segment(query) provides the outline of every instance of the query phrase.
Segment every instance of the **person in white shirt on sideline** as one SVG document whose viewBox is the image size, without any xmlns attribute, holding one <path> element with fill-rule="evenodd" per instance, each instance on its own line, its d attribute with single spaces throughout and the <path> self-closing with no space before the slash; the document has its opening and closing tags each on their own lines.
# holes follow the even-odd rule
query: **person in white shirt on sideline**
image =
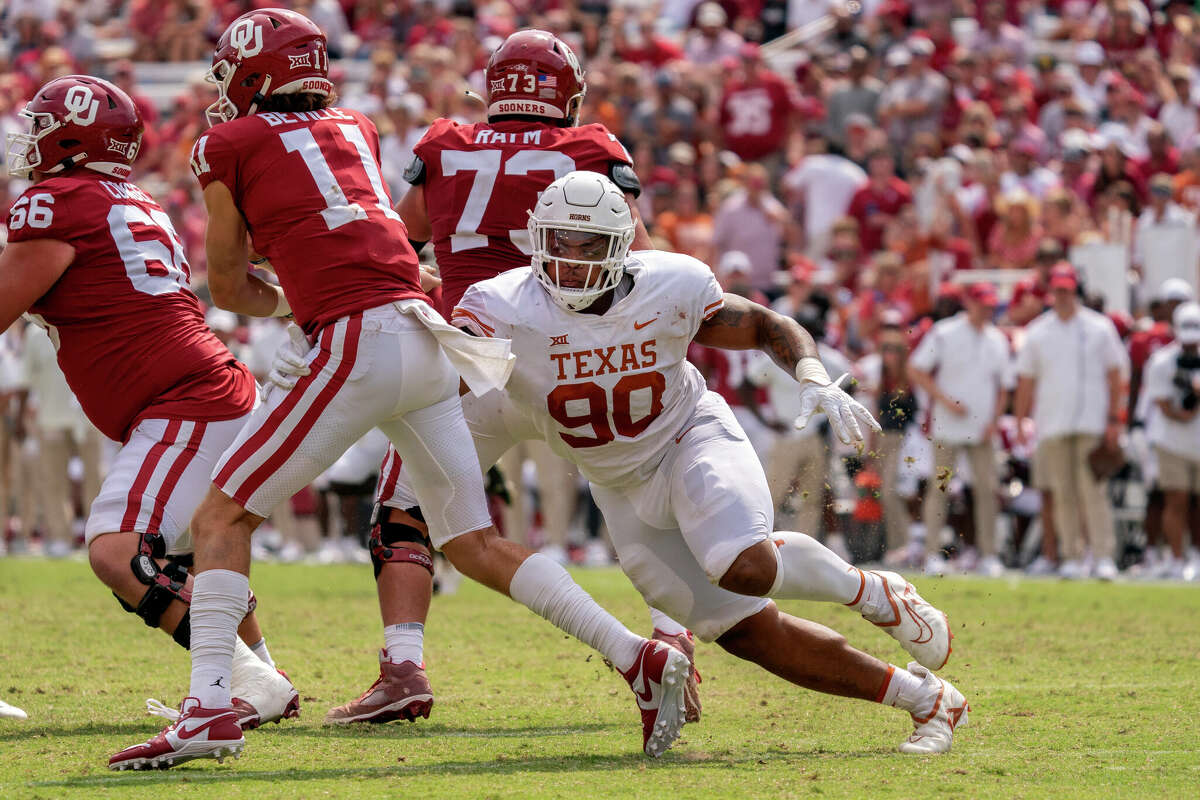
<svg viewBox="0 0 1200 800">
<path fill-rule="evenodd" d="M 1053 493 L 1055 525 L 1058 533 L 1061 559 L 1060 575 L 1069 578 L 1085 577 L 1089 572 L 1102 579 L 1112 579 L 1118 573 L 1114 562 L 1115 538 L 1112 510 L 1103 482 L 1096 479 L 1089 465 L 1088 456 L 1102 442 L 1115 448 L 1120 433 L 1124 400 L 1124 377 L 1128 371 L 1128 357 L 1110 319 L 1083 306 L 1078 297 L 1078 283 L 1074 267 L 1063 261 L 1051 269 L 1049 284 L 1053 307 L 1029 324 L 1024 343 L 1017 356 L 1018 381 L 1014 405 L 1017 418 L 1026 418 L 1033 409 L 1038 442 L 1033 471 Z M 1095 568 L 1090 570 L 1084 560 L 1083 526 L 1085 521 Z"/>
<path fill-rule="evenodd" d="M 1200 340 L 1200 304 L 1189 302 L 1179 306 L 1173 314 L 1172 325 L 1177 340 L 1158 350 L 1147 363 L 1145 379 L 1146 399 L 1157 406 L 1158 414 L 1151 414 L 1146 435 L 1156 452 L 1159 472 L 1158 483 L 1164 494 L 1163 528 L 1171 551 L 1171 560 L 1165 572 L 1166 577 L 1174 579 L 1190 579 L 1197 576 L 1197 564 L 1185 564 L 1185 533 L 1188 528 L 1189 497 L 1200 491 Z"/>
<path fill-rule="evenodd" d="M 1149 185 L 1149 202 L 1137 220 L 1134 233 L 1133 259 L 1134 265 L 1145 266 L 1149 242 L 1166 229 L 1175 228 L 1194 229 L 1197 220 L 1193 213 L 1172 200 L 1174 190 L 1171 176 L 1161 172 L 1152 178 Z"/>
<path fill-rule="evenodd" d="M 29 389 L 29 399 L 36 410 L 33 427 L 38 444 L 39 480 L 46 531 L 46 555 L 57 558 L 66 557 L 74 548 L 72 525 L 73 513 L 69 513 L 71 493 L 68 469 L 72 452 L 79 454 L 83 467 L 82 508 L 88 509 L 101 490 L 101 435 L 85 416 L 58 363 L 55 344 L 44 329 L 36 325 L 27 325 L 24 332 L 23 363 Z"/>
<path fill-rule="evenodd" d="M 1004 413 L 1007 403 L 1005 381 L 1011 363 L 1007 339 L 991 321 L 997 300 L 995 288 L 990 283 L 972 283 L 965 294 L 965 311 L 936 323 L 923 339 L 908 362 L 909 379 L 928 393 L 934 404 L 932 436 L 935 450 L 935 474 L 942 485 L 941 477 L 954 471 L 960 454 L 966 454 L 972 479 L 977 544 L 982 556 L 978 571 L 996 577 L 1004 569 L 996 554 L 995 534 L 997 515 L 996 482 L 996 457 L 993 440 L 997 418 Z M 935 575 L 944 572 L 947 565 L 937 549 L 947 513 L 947 494 L 937 486 L 930 486 L 925 493 L 923 513 L 926 530 L 926 573 Z"/>
</svg>

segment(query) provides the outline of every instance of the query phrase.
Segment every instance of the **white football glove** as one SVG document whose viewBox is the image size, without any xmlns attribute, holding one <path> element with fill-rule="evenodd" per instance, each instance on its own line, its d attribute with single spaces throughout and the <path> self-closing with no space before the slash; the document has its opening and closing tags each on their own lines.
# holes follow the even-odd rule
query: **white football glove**
<svg viewBox="0 0 1200 800">
<path fill-rule="evenodd" d="M 291 390 L 301 377 L 311 374 L 306 357 L 312 348 L 301 328 L 293 322 L 287 325 L 289 340 L 281 345 L 276 352 L 264 383 L 264 390 L 269 391 L 272 384 L 286 390 Z"/>
<path fill-rule="evenodd" d="M 800 392 L 800 411 L 794 423 L 796 429 L 801 430 L 805 428 L 813 415 L 819 410 L 826 415 L 835 434 L 842 443 L 861 445 L 865 439 L 860 423 L 880 433 L 881 427 L 868 410 L 841 389 L 841 385 L 850 373 L 845 373 L 834 382 L 823 385 L 809 381 L 802 381 Z"/>
</svg>

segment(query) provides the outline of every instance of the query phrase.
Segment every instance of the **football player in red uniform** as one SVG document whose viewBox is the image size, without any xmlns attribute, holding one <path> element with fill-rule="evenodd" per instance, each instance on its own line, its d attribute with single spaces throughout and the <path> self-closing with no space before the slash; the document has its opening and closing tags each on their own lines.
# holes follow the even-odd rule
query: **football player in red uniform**
<svg viewBox="0 0 1200 800">
<path fill-rule="evenodd" d="M 14 202 L 8 214 L 8 245 L 0 255 L 0 332 L 25 312 L 47 330 L 57 350 L 57 360 L 88 418 L 108 437 L 122 444 L 88 516 L 85 532 L 91 567 L 127 610 L 168 633 L 183 647 L 190 647 L 189 519 L 208 487 L 213 465 L 240 429 L 255 403 L 256 386 L 249 372 L 210 331 L 189 284 L 189 263 L 169 217 L 149 194 L 128 179 L 141 142 L 143 123 L 130 96 L 109 82 L 75 74 L 42 85 L 21 115 L 31 120 L 30 133 L 9 135 L 9 173 L 33 179 L 33 185 Z M 240 646 L 233 686 L 243 727 L 298 714 L 299 697 L 288 681 L 274 670 L 253 613 L 243 610 L 240 632 L 262 659 Z"/>
<path fill-rule="evenodd" d="M 474 338 L 446 324 L 429 305 L 419 286 L 417 259 L 379 173 L 379 133 L 364 114 L 334 107 L 324 34 L 302 14 L 269 7 L 244 13 L 227 28 L 218 42 L 210 74 L 220 97 L 208 113 L 219 121 L 195 143 L 192 161 L 208 207 L 207 247 L 210 289 L 218 306 L 257 317 L 293 313 L 310 340 L 306 374 L 288 391 L 271 391 L 216 466 L 212 487 L 192 519 L 197 574 L 192 598 L 192 682 L 179 719 L 161 733 L 112 757 L 115 768 L 167 766 L 194 758 L 239 755 L 245 742 L 233 719 L 228 686 L 235 623 L 245 611 L 252 532 L 274 508 L 312 480 L 373 426 L 384 430 L 409 468 L 432 534 L 445 543 L 443 553 L 464 574 L 515 599 L 600 650 L 639 688 L 654 730 L 654 747 L 665 749 L 679 734 L 688 660 L 679 650 L 635 635 L 602 609 L 553 561 L 500 538 L 490 521 L 481 475 L 459 399 L 460 375 L 476 394 L 502 386 L 513 366 L 509 341 Z M 282 290 L 246 272 L 247 235 L 279 277 Z M 429 555 L 407 549 L 407 559 L 431 568 Z"/>
<path fill-rule="evenodd" d="M 531 250 L 527 228 L 528 212 L 548 183 L 577 169 L 607 174 L 623 191 L 635 219 L 640 184 L 625 148 L 602 124 L 577 125 L 586 86 L 582 67 L 569 46 L 547 31 L 525 30 L 510 35 L 492 55 L 486 69 L 488 122 L 466 125 L 447 119 L 437 119 L 416 147 L 406 178 L 412 186 L 396 206 L 416 251 L 432 240 L 442 283 L 443 312 L 446 316 L 472 284 L 530 263 Z M 326 715 L 326 723 L 379 722 L 428 717 L 435 699 L 423 666 L 423 634 L 432 588 L 432 576 L 407 551 L 432 554 L 424 525 L 400 508 L 390 508 L 401 461 L 390 447 L 381 470 L 376 523 L 371 530 L 370 549 L 376 573 L 385 638 L 378 680 L 357 699 L 333 709 Z M 669 643 L 692 658 L 695 644 L 686 628 L 654 610 L 654 638 Z M 687 685 L 687 722 L 699 721 L 700 703 L 694 673 Z M 633 249 L 650 249 L 650 237 L 638 219 Z"/>
</svg>

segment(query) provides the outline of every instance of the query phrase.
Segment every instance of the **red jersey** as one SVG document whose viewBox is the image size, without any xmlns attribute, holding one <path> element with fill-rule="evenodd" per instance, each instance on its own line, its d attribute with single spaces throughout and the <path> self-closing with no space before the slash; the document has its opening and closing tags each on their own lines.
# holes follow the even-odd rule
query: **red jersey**
<svg viewBox="0 0 1200 800">
<path fill-rule="evenodd" d="M 751 82 L 732 81 L 726 85 L 719 106 L 719 122 L 727 147 L 744 161 L 757 160 L 782 148 L 788 132 L 790 117 L 796 101 L 786 83 L 773 73 L 762 72 Z"/>
<path fill-rule="evenodd" d="M 912 193 L 908 184 L 898 177 L 893 176 L 883 191 L 876 190 L 874 183 L 868 182 L 861 186 L 852 198 L 847 213 L 858 221 L 860 226 L 860 238 L 863 252 L 872 253 L 882 248 L 885 223 L 877 216 L 894 217 L 904 207 L 912 202 Z"/>
<path fill-rule="evenodd" d="M 218 180 L 228 188 L 245 219 L 256 251 L 271 262 L 299 325 L 311 336 L 342 317 L 404 298 L 428 299 L 420 289 L 417 259 L 399 215 L 395 213 L 379 168 L 379 137 L 373 122 L 357 111 L 329 107 L 321 111 L 286 113 L 263 112 L 216 125 L 196 141 L 191 166 L 203 188 Z"/>
<path fill-rule="evenodd" d="M 1148 329 L 1135 332 L 1130 338 L 1129 346 L 1131 369 L 1134 374 L 1140 374 L 1151 356 L 1160 348 L 1171 343 L 1174 339 L 1173 331 L 1170 323 L 1163 321 L 1157 321 Z"/>
<path fill-rule="evenodd" d="M 613 170 L 625 170 L 632 176 L 631 159 L 622 144 L 601 124 L 562 128 L 535 122 L 516 120 L 465 125 L 446 119 L 436 120 L 413 150 L 416 159 L 405 176 L 411 183 L 424 185 L 424 196 L 438 266 L 443 282 L 443 313 L 455 306 L 469 286 L 509 270 L 530 265 L 531 249 L 527 231 L 528 211 L 550 182 L 575 170 L 596 171 L 612 178 L 623 188 L 627 185 Z"/>
<path fill-rule="evenodd" d="M 9 209 L 9 242 L 43 239 L 61 240 L 75 248 L 75 258 L 49 292 L 37 300 L 28 311 L 46 328 L 56 346 L 58 363 L 87 416 L 108 437 L 123 442 L 140 419 L 157 418 L 214 421 L 233 419 L 251 411 L 257 391 L 252 376 L 207 327 L 198 301 L 189 288 L 190 270 L 180 238 L 162 207 L 135 184 L 85 169 L 68 176 L 50 178 L 29 188 Z"/>
</svg>

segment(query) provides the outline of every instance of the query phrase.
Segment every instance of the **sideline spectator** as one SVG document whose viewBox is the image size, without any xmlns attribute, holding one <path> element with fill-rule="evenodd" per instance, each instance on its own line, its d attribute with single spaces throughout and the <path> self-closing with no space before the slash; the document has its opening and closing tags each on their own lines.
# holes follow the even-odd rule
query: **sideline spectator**
<svg viewBox="0 0 1200 800">
<path fill-rule="evenodd" d="M 720 262 L 727 253 L 742 252 L 748 258 L 751 272 L 751 284 L 757 291 L 769 293 L 773 286 L 774 273 L 778 270 L 788 211 L 769 189 L 767 169 L 761 164 L 751 163 L 745 167 L 741 189 L 734 192 L 723 202 L 714 216 L 714 249 Z"/>
<path fill-rule="evenodd" d="M 1170 549 L 1171 560 L 1167 563 L 1164 576 L 1176 580 L 1185 578 L 1185 534 L 1189 528 L 1188 520 L 1190 499 L 1200 492 L 1200 305 L 1190 302 L 1177 306 L 1171 323 L 1177 340 L 1157 351 L 1146 366 L 1145 387 L 1148 400 L 1156 405 L 1159 413 L 1152 415 L 1147 435 L 1157 455 L 1158 483 L 1165 496 L 1162 524 Z"/>
<path fill-rule="evenodd" d="M 1116 448 L 1123 418 L 1123 384 L 1129 361 L 1110 319 L 1081 305 L 1078 295 L 1078 283 L 1074 268 L 1064 262 L 1052 269 L 1049 283 L 1054 307 L 1030 324 L 1017 358 L 1018 382 L 1014 409 L 1018 418 L 1028 417 L 1032 409 L 1038 438 L 1034 469 L 1054 495 L 1054 516 L 1062 560 L 1058 574 L 1066 578 L 1094 576 L 1108 581 L 1116 577 L 1114 530 L 1111 505 L 1103 481 L 1097 479 L 1089 464 L 1089 456 L 1102 444 Z M 1085 561 L 1084 521 L 1094 562 Z"/>
<path fill-rule="evenodd" d="M 996 577 L 1004 571 L 996 551 L 997 498 L 996 453 L 993 441 L 998 419 L 1007 409 L 1006 383 L 1011 363 L 1007 339 L 991 321 L 997 302 L 996 290 L 990 283 L 973 283 L 965 293 L 965 311 L 936 323 L 921 341 L 908 363 L 908 374 L 913 383 L 927 393 L 933 404 L 932 437 L 934 448 L 934 485 L 927 487 L 924 502 L 924 522 L 926 530 L 926 574 L 942 574 L 947 566 L 940 552 L 940 534 L 945 523 L 948 499 L 945 487 L 955 471 L 960 455 L 964 455 L 970 467 L 976 542 L 982 557 L 977 567 L 981 574 Z"/>
</svg>

